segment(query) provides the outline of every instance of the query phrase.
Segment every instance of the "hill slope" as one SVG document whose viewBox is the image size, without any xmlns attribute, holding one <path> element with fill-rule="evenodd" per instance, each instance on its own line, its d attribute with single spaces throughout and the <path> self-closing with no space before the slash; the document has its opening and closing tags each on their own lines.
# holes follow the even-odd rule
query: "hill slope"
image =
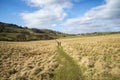
<svg viewBox="0 0 120 80">
<path fill-rule="evenodd" d="M 55 39 L 61 37 L 65 37 L 66 35 L 66 34 L 59 32 L 47 29 L 41 29 L 31 28 L 23 27 L 13 24 L 11 24 L 0 22 L 0 40 L 3 41 L 23 41 L 38 40 L 44 40 Z"/>
</svg>

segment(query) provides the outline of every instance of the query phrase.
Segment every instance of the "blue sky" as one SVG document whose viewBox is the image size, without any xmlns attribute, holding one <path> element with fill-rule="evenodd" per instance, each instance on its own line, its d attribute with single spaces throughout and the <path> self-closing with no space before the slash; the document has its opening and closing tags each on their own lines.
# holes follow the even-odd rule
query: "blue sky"
<svg viewBox="0 0 120 80">
<path fill-rule="evenodd" d="M 120 8 L 119 3 L 120 5 L 120 0 L 1 0 L 0 3 L 0 20 L 1 22 L 12 23 L 23 26 L 27 26 L 31 28 L 46 28 L 64 32 L 71 33 L 82 33 L 93 32 L 112 31 L 120 31 Z"/>
<path fill-rule="evenodd" d="M 20 13 L 28 11 L 32 12 L 30 11 L 35 11 L 36 9 L 36 8 L 28 6 L 23 0 L 0 0 L 0 21 L 4 22 L 17 24 L 20 25 L 25 25 L 23 21 L 22 22 L 22 17 L 21 19 Z"/>
</svg>

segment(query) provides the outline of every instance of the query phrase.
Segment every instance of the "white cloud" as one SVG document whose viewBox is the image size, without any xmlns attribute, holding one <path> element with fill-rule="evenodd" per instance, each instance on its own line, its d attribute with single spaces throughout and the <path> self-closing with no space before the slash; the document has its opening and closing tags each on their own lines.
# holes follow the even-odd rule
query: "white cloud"
<svg viewBox="0 0 120 80">
<path fill-rule="evenodd" d="M 64 19 L 64 18 L 67 14 L 64 9 L 66 8 L 70 8 L 72 5 L 69 0 L 26 0 L 27 3 L 33 7 L 36 7 L 40 9 L 38 10 L 33 12 L 29 12 L 21 13 L 22 18 L 26 24 L 26 26 L 32 27 L 43 28 L 48 28 L 50 27 L 54 25 L 54 26 L 57 26 L 53 24 L 56 24 L 60 22 L 60 21 Z"/>
<path fill-rule="evenodd" d="M 31 12 L 27 12 L 21 13 L 22 18 L 24 21 L 26 25 L 26 26 L 40 28 L 53 28 L 58 29 L 54 27 L 60 26 L 64 32 L 75 33 L 84 33 L 89 32 L 106 31 L 120 31 L 120 0 L 105 0 L 105 4 L 103 5 L 98 6 L 91 9 L 84 14 L 84 16 L 80 17 L 79 17 L 68 19 L 63 23 L 62 22 L 64 21 L 66 15 L 70 16 L 68 15 L 70 14 L 66 13 L 65 9 L 67 9 L 71 8 L 73 4 L 70 2 L 73 1 L 77 2 L 82 0 L 25 0 L 28 4 L 29 5 L 33 7 L 37 7 L 38 9 L 37 11 Z M 58 24 L 62 23 L 61 25 Z"/>
<path fill-rule="evenodd" d="M 56 6 L 56 7 L 60 6 L 61 8 L 70 7 L 71 5 L 70 1 L 68 0 L 26 0 L 28 4 L 33 6 L 36 7 L 47 7 Z"/>
<path fill-rule="evenodd" d="M 83 33 L 90 32 L 105 31 L 120 31 L 120 0 L 106 0 L 106 4 L 93 8 L 86 13 L 85 14 L 83 17 L 80 17 L 68 19 L 61 25 L 66 26 L 69 28 L 70 28 L 68 32 L 73 33 Z"/>
</svg>

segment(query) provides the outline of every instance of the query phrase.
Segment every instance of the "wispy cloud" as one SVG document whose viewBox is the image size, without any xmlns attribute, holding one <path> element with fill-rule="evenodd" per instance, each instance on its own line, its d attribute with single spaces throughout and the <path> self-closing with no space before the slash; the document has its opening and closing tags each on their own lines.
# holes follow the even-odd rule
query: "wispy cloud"
<svg viewBox="0 0 120 80">
<path fill-rule="evenodd" d="M 25 0 L 27 4 L 33 7 L 37 7 L 38 9 L 37 11 L 31 12 L 25 12 L 21 13 L 22 18 L 26 24 L 26 26 L 40 28 L 49 28 L 53 29 L 53 28 L 57 29 L 57 27 L 60 28 L 61 25 L 61 29 L 63 32 L 74 33 L 82 33 L 93 32 L 110 31 L 120 31 L 120 0 L 105 0 L 105 4 L 94 7 L 86 12 L 83 17 L 69 18 L 66 19 L 65 17 L 70 15 L 66 11 L 66 9 L 72 9 L 72 8 L 74 4 L 72 3 L 73 1 L 78 2 L 82 0 Z"/>
<path fill-rule="evenodd" d="M 40 9 L 34 12 L 21 13 L 22 18 L 26 24 L 27 26 L 32 27 L 44 28 L 48 28 L 53 26 L 57 26 L 55 25 L 60 22 L 60 21 L 64 19 L 64 18 L 67 14 L 64 9 L 66 8 L 70 8 L 72 5 L 69 0 L 26 0 L 26 1 L 30 6 L 39 8 Z"/>
<path fill-rule="evenodd" d="M 80 17 L 68 19 L 61 25 L 64 26 L 65 26 L 69 28 L 68 32 L 73 33 L 82 33 L 91 32 L 106 31 L 120 31 L 120 0 L 106 0 L 106 3 L 103 5 L 98 6 L 93 8 L 87 12 L 85 14 L 83 17 Z"/>
</svg>

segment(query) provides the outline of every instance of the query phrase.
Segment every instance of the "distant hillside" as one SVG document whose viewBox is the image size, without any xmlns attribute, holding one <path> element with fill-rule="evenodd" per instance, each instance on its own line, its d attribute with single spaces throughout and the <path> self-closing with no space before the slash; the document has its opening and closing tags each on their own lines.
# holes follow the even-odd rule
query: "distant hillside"
<svg viewBox="0 0 120 80">
<path fill-rule="evenodd" d="M 59 32 L 47 29 L 42 29 L 30 28 L 19 26 L 15 24 L 11 24 L 0 22 L 0 41 L 24 41 L 39 40 L 47 40 L 54 39 L 62 37 L 64 37 L 68 34 L 66 34 Z"/>
<path fill-rule="evenodd" d="M 60 38 L 64 37 L 68 38 L 69 36 L 69 38 L 73 37 L 77 37 L 90 36 L 96 36 L 103 35 L 116 34 L 120 34 L 120 30 L 119 32 L 96 32 L 92 33 L 80 34 L 67 34 L 56 31 L 51 30 L 47 29 L 42 29 L 30 28 L 19 26 L 15 24 L 12 24 L 0 22 L 0 41 L 25 41 L 40 40 L 48 40 Z"/>
<path fill-rule="evenodd" d="M 120 34 L 120 31 L 116 32 L 96 32 L 92 33 L 80 34 L 77 35 L 81 36 L 96 36 L 107 35 L 116 34 Z"/>
</svg>

